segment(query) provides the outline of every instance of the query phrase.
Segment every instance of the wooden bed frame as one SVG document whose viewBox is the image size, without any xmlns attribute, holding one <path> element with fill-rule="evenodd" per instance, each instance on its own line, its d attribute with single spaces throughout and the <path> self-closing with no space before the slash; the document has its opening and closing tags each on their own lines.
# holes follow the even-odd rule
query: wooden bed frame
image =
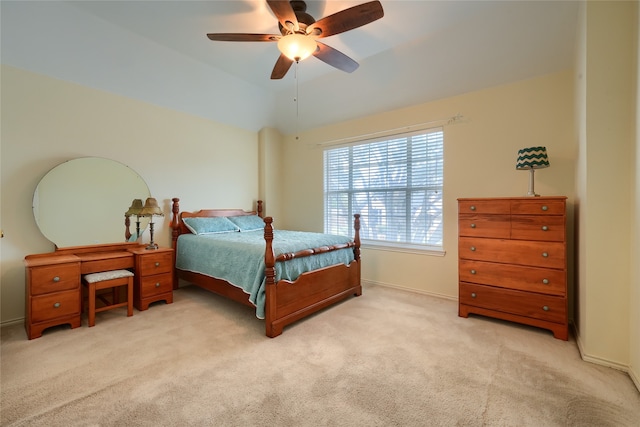
<svg viewBox="0 0 640 427">
<path fill-rule="evenodd" d="M 266 295 L 265 310 L 265 319 L 266 335 L 273 338 L 281 334 L 285 326 L 294 322 L 352 295 L 358 296 L 362 295 L 360 256 L 360 214 L 355 214 L 354 219 L 354 239 L 351 243 L 303 250 L 295 253 L 275 254 L 272 246 L 273 236 L 272 217 L 264 217 Z M 294 282 L 286 280 L 275 281 L 275 263 L 322 253 L 349 247 L 353 248 L 355 259 L 348 265 L 340 264 L 304 273 Z M 262 201 L 257 201 L 256 211 L 246 211 L 238 209 L 208 209 L 195 212 L 180 212 L 179 198 L 173 198 L 171 223 L 173 247 L 177 251 L 178 236 L 189 232 L 182 219 L 186 217 L 206 217 L 252 215 L 262 216 Z M 227 281 L 176 268 L 176 277 L 173 286 L 178 287 L 178 278 L 246 305 L 254 307 L 248 299 L 248 295 L 239 287 L 232 285 Z"/>
</svg>

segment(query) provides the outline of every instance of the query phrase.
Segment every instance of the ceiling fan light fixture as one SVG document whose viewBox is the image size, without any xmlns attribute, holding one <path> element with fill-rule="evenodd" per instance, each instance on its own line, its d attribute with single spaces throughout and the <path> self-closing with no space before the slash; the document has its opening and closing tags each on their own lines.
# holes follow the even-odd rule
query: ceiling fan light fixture
<svg viewBox="0 0 640 427">
<path fill-rule="evenodd" d="M 312 37 L 306 35 L 294 33 L 295 34 L 289 34 L 281 38 L 278 42 L 278 48 L 282 54 L 295 61 L 298 62 L 310 56 L 317 49 L 317 45 L 315 41 Z"/>
</svg>

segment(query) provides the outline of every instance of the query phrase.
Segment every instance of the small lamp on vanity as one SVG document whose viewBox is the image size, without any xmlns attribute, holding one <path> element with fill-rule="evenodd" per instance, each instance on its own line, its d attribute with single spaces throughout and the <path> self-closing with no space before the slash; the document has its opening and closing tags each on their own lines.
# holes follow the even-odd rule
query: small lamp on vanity
<svg viewBox="0 0 640 427">
<path fill-rule="evenodd" d="M 141 199 L 133 199 L 132 203 L 127 212 L 125 212 L 126 237 L 127 241 L 131 238 L 131 234 L 129 231 L 129 220 L 130 216 L 135 215 L 136 217 L 136 241 L 140 236 L 140 220 L 141 212 L 143 208 L 143 204 Z"/>
<path fill-rule="evenodd" d="M 145 217 L 150 217 L 149 227 L 150 231 L 150 242 L 146 249 L 158 249 L 158 245 L 153 241 L 154 229 L 153 216 L 164 216 L 164 215 L 157 202 L 155 198 L 147 198 L 144 206 L 141 211 L 140 216 Z"/>
<path fill-rule="evenodd" d="M 546 147 L 540 146 L 536 147 L 532 147 L 520 149 L 518 152 L 518 156 L 516 166 L 517 170 L 530 170 L 529 183 L 529 189 L 526 195 L 534 197 L 539 195 L 534 192 L 534 173 L 535 169 L 546 168 L 550 166 L 547 154 Z"/>
</svg>

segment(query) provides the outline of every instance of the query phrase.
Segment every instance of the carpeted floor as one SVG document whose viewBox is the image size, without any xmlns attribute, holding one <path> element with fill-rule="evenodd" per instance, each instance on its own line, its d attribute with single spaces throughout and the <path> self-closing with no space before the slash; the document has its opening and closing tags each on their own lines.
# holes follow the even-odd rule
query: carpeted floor
<svg viewBox="0 0 640 427">
<path fill-rule="evenodd" d="M 640 394 L 626 373 L 581 361 L 575 342 L 555 340 L 549 331 L 478 317 L 458 318 L 456 302 L 377 286 L 365 286 L 363 296 L 348 300 L 288 327 L 281 336 L 271 340 L 264 335 L 264 323 L 254 317 L 252 310 L 189 285 L 175 292 L 174 304 L 157 303 L 127 319 L 124 309 L 99 313 L 94 328 L 64 326 L 48 329 L 42 337 L 28 342 L 22 324 L 2 328 L 1 361 L 1 426 L 457 426 L 640 426 Z"/>
</svg>

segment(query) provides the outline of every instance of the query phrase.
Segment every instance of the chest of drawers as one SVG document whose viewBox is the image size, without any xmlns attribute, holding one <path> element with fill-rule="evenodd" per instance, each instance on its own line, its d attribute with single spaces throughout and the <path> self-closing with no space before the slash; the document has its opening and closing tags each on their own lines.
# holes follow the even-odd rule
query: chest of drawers
<svg viewBox="0 0 640 427">
<path fill-rule="evenodd" d="M 72 255 L 68 256 L 43 257 L 25 260 L 26 284 L 25 288 L 26 292 L 25 298 L 26 306 L 25 326 L 28 338 L 32 339 L 40 337 L 45 329 L 57 325 L 68 324 L 73 328 L 79 327 L 81 323 L 81 299 L 80 294 L 81 262 L 78 257 Z"/>
<path fill-rule="evenodd" d="M 133 251 L 135 258 L 135 267 L 136 275 L 134 279 L 134 306 L 141 311 L 148 309 L 150 303 L 163 300 L 168 304 L 173 302 L 173 288 L 174 272 L 173 249 L 169 248 L 160 248 L 155 250 L 151 250 L 141 249 Z"/>
<path fill-rule="evenodd" d="M 466 317 L 472 313 L 521 323 L 551 330 L 555 338 L 568 340 L 566 229 L 566 197 L 552 197 L 490 198 L 472 198 L 458 199 L 459 221 L 459 316 Z"/>
</svg>

